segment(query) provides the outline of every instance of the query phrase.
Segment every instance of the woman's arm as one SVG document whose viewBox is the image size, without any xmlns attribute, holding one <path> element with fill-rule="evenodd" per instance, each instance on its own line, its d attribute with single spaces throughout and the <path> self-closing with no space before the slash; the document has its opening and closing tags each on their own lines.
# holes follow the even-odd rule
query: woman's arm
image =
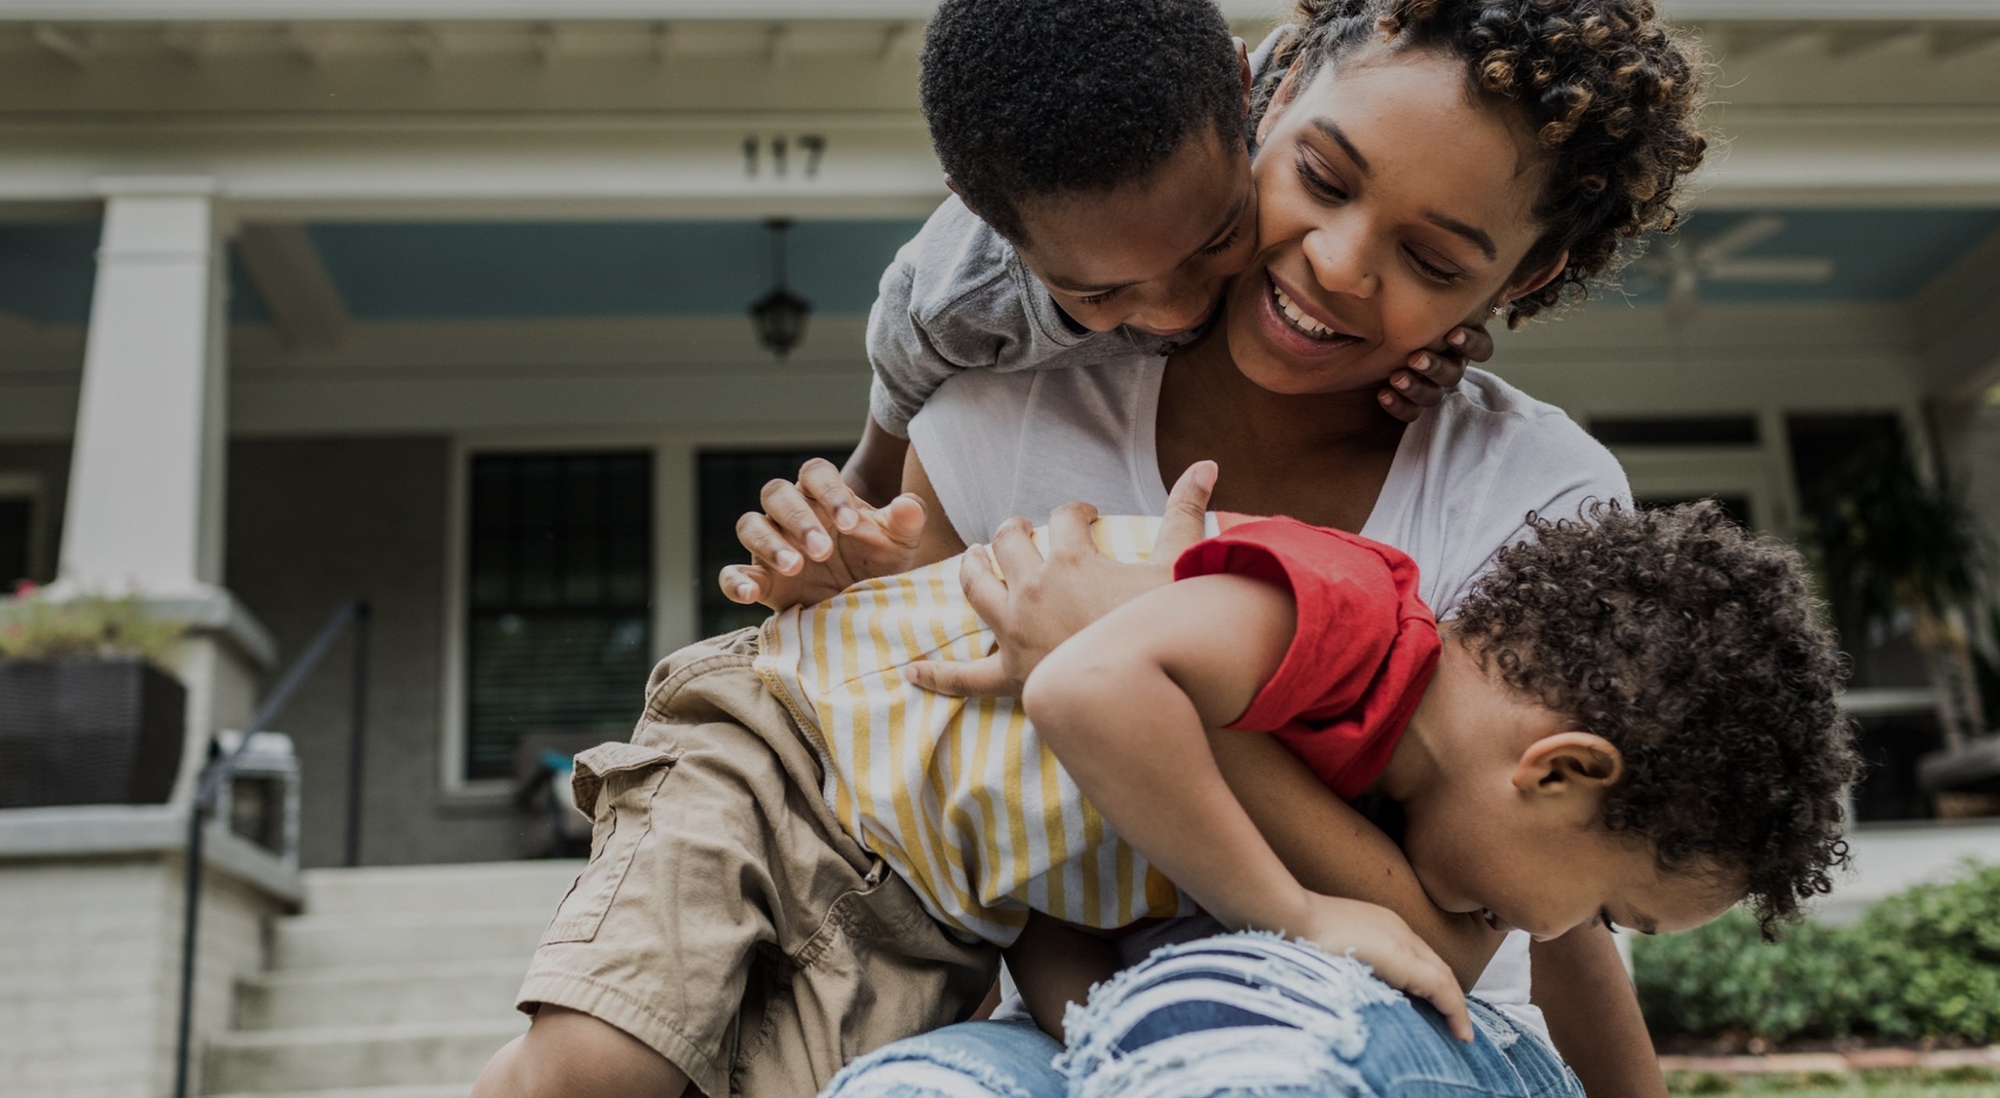
<svg viewBox="0 0 2000 1098">
<path fill-rule="evenodd" d="M 1266 929 L 1304 937 L 1335 951 L 1354 950 L 1386 981 L 1434 1002 L 1462 1037 L 1471 1037 L 1463 994 L 1450 968 L 1393 913 L 1376 905 L 1309 892 L 1294 878 L 1256 827 L 1216 766 L 1205 729 L 1224 726 L 1244 712 L 1283 661 L 1296 625 L 1290 594 L 1261 581 L 1228 574 L 1191 578 L 1146 594 L 1090 625 L 1044 659 L 1028 680 L 1023 702 L 1039 733 L 1110 825 L 1198 903 L 1228 926 Z"/>
<path fill-rule="evenodd" d="M 1531 945 L 1532 1001 L 1543 1010 L 1554 1043 L 1589 1095 L 1599 1098 L 1667 1098 L 1666 1085 L 1630 980 L 1609 931 L 1593 922 L 1559 938 Z"/>
</svg>

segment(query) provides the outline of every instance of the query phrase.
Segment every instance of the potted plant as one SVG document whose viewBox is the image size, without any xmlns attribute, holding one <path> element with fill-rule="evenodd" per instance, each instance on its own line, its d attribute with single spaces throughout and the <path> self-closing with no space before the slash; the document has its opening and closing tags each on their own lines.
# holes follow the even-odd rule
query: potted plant
<svg viewBox="0 0 2000 1098">
<path fill-rule="evenodd" d="M 1831 514 L 1822 517 L 1813 537 L 1826 587 L 1841 615 L 1843 631 L 1854 637 L 1872 629 L 1891 629 L 1906 620 L 1935 689 L 1947 751 L 1961 750 L 1988 731 L 1974 656 L 1968 610 L 1983 599 L 1982 573 L 1988 557 L 1976 517 L 1956 491 L 1920 477 L 1898 442 L 1886 440 L 1857 450 L 1842 466 L 1838 480 L 1842 490 Z"/>
<path fill-rule="evenodd" d="M 0 601 L 0 808 L 106 803 L 136 804 L 163 803 L 170 796 L 184 748 L 186 690 L 165 668 L 182 634 L 181 627 L 149 617 L 138 599 L 88 596 L 56 600 L 24 584 L 11 600 Z"/>
</svg>

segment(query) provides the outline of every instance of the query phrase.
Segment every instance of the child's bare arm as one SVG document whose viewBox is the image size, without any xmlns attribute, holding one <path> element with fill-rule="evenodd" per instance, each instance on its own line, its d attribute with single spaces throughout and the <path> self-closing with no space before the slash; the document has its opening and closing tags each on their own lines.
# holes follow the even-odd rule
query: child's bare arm
<svg viewBox="0 0 2000 1098">
<path fill-rule="evenodd" d="M 847 488 L 867 503 L 877 508 L 886 507 L 900 492 L 905 459 L 910 443 L 906 438 L 900 438 L 891 433 L 871 414 L 868 418 L 862 437 L 841 471 L 841 477 Z"/>
<path fill-rule="evenodd" d="M 1119 958 L 1114 943 L 1037 912 L 1031 912 L 1027 925 L 1016 942 L 1005 951 L 1008 968 L 1031 1016 L 1043 1031 L 1060 1042 L 1064 1037 L 1062 1023 L 1068 1003 L 1084 1003 L 1092 986 L 1110 978 L 1119 968 Z"/>
<path fill-rule="evenodd" d="M 1185 579 L 1140 597 L 1099 620 L 1051 653 L 1029 677 L 1023 701 L 1040 734 L 1112 827 L 1219 920 L 1232 927 L 1257 927 L 1309 938 L 1333 950 L 1352 948 L 1388 982 L 1433 1001 L 1464 1037 L 1471 1035 L 1462 994 L 1450 968 L 1393 913 L 1371 904 L 1308 892 L 1282 863 L 1221 776 L 1205 731 L 1226 725 L 1243 713 L 1280 665 L 1293 638 L 1296 610 L 1289 594 L 1261 581 L 1226 574 Z"/>
<path fill-rule="evenodd" d="M 1471 989 L 1504 938 L 1473 915 L 1449 913 L 1434 907 L 1399 847 L 1375 825 L 1330 791 L 1291 751 L 1274 738 L 1218 729 L 1209 735 L 1219 769 L 1254 823 L 1301 884 L 1317 892 L 1378 903 L 1397 913 L 1449 964 L 1462 987 Z"/>
</svg>

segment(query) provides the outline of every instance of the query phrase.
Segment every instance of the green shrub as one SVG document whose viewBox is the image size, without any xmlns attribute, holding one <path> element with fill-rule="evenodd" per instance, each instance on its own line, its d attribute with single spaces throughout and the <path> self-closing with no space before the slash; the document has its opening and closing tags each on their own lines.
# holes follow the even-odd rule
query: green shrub
<svg viewBox="0 0 2000 1098">
<path fill-rule="evenodd" d="M 1834 928 L 1808 922 L 1793 928 L 1778 943 L 1763 943 L 1754 920 L 1738 911 L 1694 932 L 1635 942 L 1635 971 L 1641 1003 L 1655 1034 L 1706 1037 L 1737 1032 L 1777 1040 L 1858 1034 L 1897 1039 L 1931 1037 L 1972 1042 L 2000 1041 L 2000 867 L 1973 868 L 1960 880 L 1916 887 L 1879 903 L 1854 927 Z"/>
<path fill-rule="evenodd" d="M 2000 1039 L 2000 867 L 1992 867 L 1947 884 L 1921 885 L 1878 903 L 1850 933 L 1861 941 L 1867 985 L 1861 1017 L 1866 1029 L 1893 1038 L 1946 1037 L 1978 1042 Z"/>
</svg>

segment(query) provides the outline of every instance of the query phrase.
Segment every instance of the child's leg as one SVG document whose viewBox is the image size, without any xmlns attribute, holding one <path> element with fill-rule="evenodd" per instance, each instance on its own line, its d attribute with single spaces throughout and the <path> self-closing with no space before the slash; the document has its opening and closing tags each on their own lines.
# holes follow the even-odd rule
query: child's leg
<svg viewBox="0 0 2000 1098">
<path fill-rule="evenodd" d="M 537 1098 L 556 1094 L 570 1098 L 679 1098 L 687 1089 L 688 1077 L 658 1053 L 631 1036 L 589 1015 L 545 1005 L 535 1016 L 528 1032 L 502 1048 L 486 1066 L 472 1093 L 472 1098 Z"/>
<path fill-rule="evenodd" d="M 965 947 L 944 936 L 909 889 L 839 830 L 819 796 L 817 763 L 786 712 L 753 671 L 754 635 L 740 634 L 678 652 L 656 672 L 645 716 L 631 743 L 601 745 L 577 757 L 577 803 L 596 808 L 592 858 L 544 934 L 518 998 L 529 1014 L 553 1007 L 575 1013 L 568 1021 L 536 1027 L 488 1067 L 492 1088 L 550 1078 L 567 1094 L 566 1065 L 597 1048 L 643 1074 L 668 1065 L 702 1094 L 809 1093 L 824 1085 L 845 1061 L 878 1045 L 961 1017 L 991 980 L 991 949 Z M 634 1045 L 655 1060 L 624 1058 Z"/>
</svg>

